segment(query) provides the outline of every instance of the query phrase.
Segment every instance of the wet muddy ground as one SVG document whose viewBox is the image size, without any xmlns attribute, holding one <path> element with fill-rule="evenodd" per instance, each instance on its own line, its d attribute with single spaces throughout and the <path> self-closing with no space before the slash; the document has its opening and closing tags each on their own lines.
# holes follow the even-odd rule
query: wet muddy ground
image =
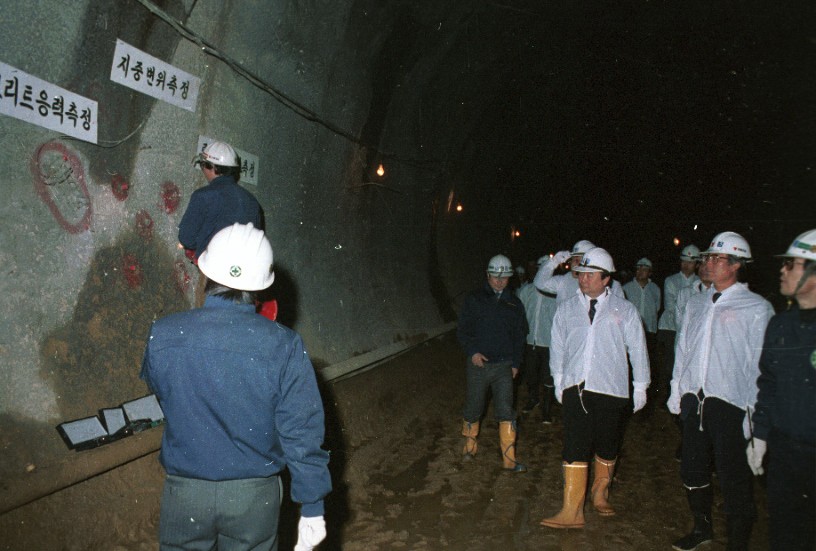
<svg viewBox="0 0 816 551">
<path fill-rule="evenodd" d="M 624 442 L 611 500 L 619 514 L 602 519 L 587 505 L 585 529 L 560 531 L 539 526 L 539 521 L 560 509 L 562 490 L 560 459 L 561 431 L 557 408 L 555 424 L 542 425 L 537 409 L 519 420 L 518 459 L 527 464 L 530 472 L 518 476 L 501 472 L 497 428 L 490 409 L 479 439 L 480 447 L 476 461 L 461 461 L 460 412 L 464 386 L 464 359 L 450 334 L 418 347 L 361 375 L 322 386 L 327 415 L 327 448 L 331 450 L 334 491 L 327 499 L 328 539 L 319 549 L 368 550 L 388 549 L 409 550 L 650 550 L 671 549 L 670 543 L 689 529 L 690 519 L 679 476 L 679 463 L 673 460 L 679 435 L 667 412 L 661 407 L 633 416 L 626 427 Z M 163 472 L 154 453 L 117 469 L 0 516 L 0 550 L 157 550 L 156 536 Z M 760 517 L 752 535 L 752 550 L 767 549 L 767 527 L 763 479 L 755 479 Z M 281 551 L 293 548 L 298 510 L 287 502 L 282 513 Z M 715 492 L 715 541 L 707 549 L 725 549 L 721 495 Z M 519 388 L 518 402 L 525 400 L 525 389 Z"/>
</svg>

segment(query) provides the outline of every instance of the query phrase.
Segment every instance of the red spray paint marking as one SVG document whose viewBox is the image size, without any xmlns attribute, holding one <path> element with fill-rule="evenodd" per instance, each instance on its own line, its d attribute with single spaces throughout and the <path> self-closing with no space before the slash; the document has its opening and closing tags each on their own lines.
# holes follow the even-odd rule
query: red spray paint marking
<svg viewBox="0 0 816 551">
<path fill-rule="evenodd" d="M 128 286 L 132 289 L 138 288 L 143 283 L 143 270 L 135 255 L 128 253 L 123 256 L 122 261 L 122 269 L 125 280 Z"/>
<path fill-rule="evenodd" d="M 46 142 L 38 148 L 32 159 L 30 168 L 34 178 L 34 185 L 36 192 L 49 209 L 57 222 L 68 232 L 72 234 L 77 234 L 89 229 L 92 213 L 92 207 L 90 195 L 87 188 L 83 167 L 77 155 L 63 144 L 58 142 Z M 69 196 L 71 184 L 76 185 L 82 197 L 76 204 L 84 207 L 83 213 L 77 222 L 73 223 L 68 220 L 56 203 L 53 192 L 58 185 L 61 190 L 68 190 L 63 193 Z M 58 166 L 54 166 L 54 155 L 61 156 L 62 160 L 57 162 Z M 44 175 L 42 168 L 47 164 L 51 169 Z M 50 152 L 51 156 L 47 157 Z"/>
<path fill-rule="evenodd" d="M 189 289 L 192 279 L 186 268 L 185 262 L 181 260 L 177 260 L 174 264 L 174 273 L 176 286 L 183 295 Z"/>
<path fill-rule="evenodd" d="M 117 200 L 122 201 L 126 200 L 128 197 L 130 185 L 121 175 L 117 174 L 112 178 L 111 185 L 111 189 L 114 195 Z"/>
<path fill-rule="evenodd" d="M 177 185 L 170 181 L 165 181 L 162 186 L 162 191 L 161 195 L 164 207 L 164 211 L 169 214 L 174 213 L 178 208 L 181 198 L 181 194 Z"/>
<path fill-rule="evenodd" d="M 137 233 L 146 241 L 152 240 L 154 223 L 150 215 L 146 210 L 143 209 L 137 212 L 135 224 Z"/>
</svg>

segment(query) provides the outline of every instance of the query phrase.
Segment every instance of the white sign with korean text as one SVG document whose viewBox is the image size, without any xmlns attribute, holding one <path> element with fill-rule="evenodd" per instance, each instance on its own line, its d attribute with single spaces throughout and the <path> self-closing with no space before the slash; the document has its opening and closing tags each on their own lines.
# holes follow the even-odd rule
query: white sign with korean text
<svg viewBox="0 0 816 551">
<path fill-rule="evenodd" d="M 0 113 L 76 138 L 97 144 L 97 125 L 98 107 L 97 102 L 73 93 L 60 87 L 35 77 L 0 61 Z"/>
<path fill-rule="evenodd" d="M 241 172 L 240 182 L 257 186 L 258 184 L 258 174 L 259 160 L 257 156 L 239 149 L 231 145 L 239 157 Z M 218 140 L 203 136 L 199 136 L 198 145 L 196 156 L 204 151 L 208 144 Z"/>
<path fill-rule="evenodd" d="M 118 39 L 117 40 L 111 68 L 110 80 L 118 83 L 137 91 L 195 113 L 198 93 L 200 86 L 200 79 L 168 64 Z"/>
</svg>

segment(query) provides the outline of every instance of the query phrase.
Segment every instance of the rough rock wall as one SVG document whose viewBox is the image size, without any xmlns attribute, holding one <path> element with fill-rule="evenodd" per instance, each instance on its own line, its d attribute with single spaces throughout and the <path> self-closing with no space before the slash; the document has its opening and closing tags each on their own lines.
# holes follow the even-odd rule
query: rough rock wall
<svg viewBox="0 0 816 551">
<path fill-rule="evenodd" d="M 409 141 L 385 138 L 390 117 L 412 117 L 411 109 L 376 104 L 373 67 L 395 26 L 378 2 L 223 2 L 216 0 L 170 0 L 154 4 L 205 39 L 271 87 L 298 102 L 321 120 L 315 121 L 289 107 L 180 34 L 136 0 L 22 2 L 5 0 L 0 18 L 0 62 L 98 103 L 98 143 L 93 145 L 9 116 L 0 116 L 0 149 L 3 153 L 5 201 L 0 204 L 0 305 L 6 321 L 0 325 L 0 478 L 5 492 L 13 481 L 81 457 L 66 450 L 53 427 L 64 421 L 87 416 L 148 392 L 138 376 L 145 335 L 152 319 L 190 307 L 198 271 L 177 251 L 177 226 L 191 193 L 205 181 L 191 163 L 200 135 L 221 139 L 258 157 L 258 185 L 244 184 L 262 202 L 278 275 L 273 289 L 281 306 L 281 320 L 302 333 L 317 368 L 423 333 L 450 319 L 452 312 L 444 282 L 437 269 L 434 233 L 440 181 L 421 167 L 392 162 L 385 178 L 377 179 L 370 166 L 375 148 L 405 147 L 409 158 L 424 154 Z M 110 81 L 117 38 L 202 80 L 195 111 L 188 111 Z"/>
</svg>

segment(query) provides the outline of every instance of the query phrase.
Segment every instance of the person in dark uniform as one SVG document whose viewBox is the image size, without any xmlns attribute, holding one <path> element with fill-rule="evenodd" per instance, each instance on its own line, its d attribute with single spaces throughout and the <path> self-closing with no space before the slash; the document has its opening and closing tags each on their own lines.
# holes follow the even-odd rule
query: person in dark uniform
<svg viewBox="0 0 816 551">
<path fill-rule="evenodd" d="M 797 304 L 770 319 L 765 336 L 757 381 L 758 393 L 753 420 L 753 438 L 747 447 L 747 460 L 755 475 L 763 474 L 763 459 L 767 453 L 767 491 L 770 522 L 770 549 L 776 551 L 813 551 L 816 547 L 816 229 L 798 235 L 784 255 L 780 275 L 780 293 Z"/>
<path fill-rule="evenodd" d="M 466 374 L 466 400 L 464 408 L 462 434 L 466 438 L 462 454 L 465 459 L 475 458 L 481 417 L 484 415 L 488 390 L 492 391 L 494 415 L 499 424 L 499 437 L 504 471 L 519 473 L 527 472 L 526 466 L 516 461 L 516 413 L 513 408 L 513 380 L 518 374 L 523 354 L 528 327 L 523 304 L 506 285 L 514 270 L 507 256 L 496 255 L 489 262 L 487 270 L 487 280 L 483 286 L 467 295 L 461 308 L 458 324 L 458 339 L 467 357 Z"/>
</svg>

